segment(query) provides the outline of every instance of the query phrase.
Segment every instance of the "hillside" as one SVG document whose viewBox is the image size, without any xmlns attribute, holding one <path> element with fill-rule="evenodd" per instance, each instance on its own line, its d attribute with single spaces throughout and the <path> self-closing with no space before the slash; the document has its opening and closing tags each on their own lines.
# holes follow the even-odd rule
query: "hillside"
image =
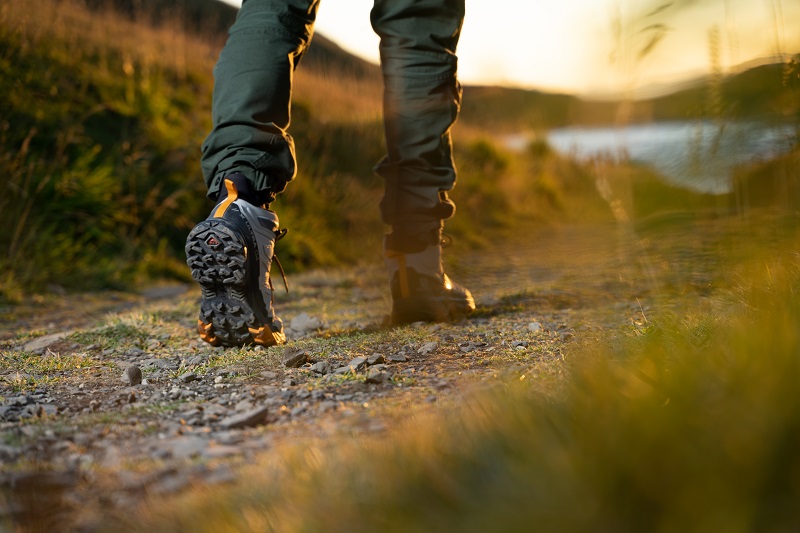
<svg viewBox="0 0 800 533">
<path fill-rule="evenodd" d="M 182 252 L 186 233 L 210 209 L 199 172 L 199 147 L 210 126 L 211 72 L 235 9 L 211 1 L 208 15 L 192 2 L 120 1 L 121 13 L 96 0 L 91 11 L 79 1 L 29 0 L 27 10 L 0 10 L 0 169 L 7 180 L 9 193 L 0 197 L 0 223 L 8 229 L 0 235 L 0 301 L 18 301 L 28 292 L 141 287 L 160 279 L 188 279 Z M 292 237 L 281 242 L 281 259 L 291 272 L 313 267 L 378 260 L 382 233 L 377 207 L 383 186 L 371 169 L 384 152 L 381 116 L 381 83 L 378 67 L 345 52 L 318 34 L 296 77 L 291 129 L 299 153 L 299 176 L 275 206 Z M 553 224 L 583 216 L 608 218 L 608 206 L 595 190 L 596 169 L 571 162 L 540 144 L 521 154 L 510 154 L 494 143 L 493 134 L 579 123 L 613 122 L 618 104 L 583 101 L 573 96 L 497 87 L 465 87 L 464 109 L 456 130 L 455 151 L 461 175 L 453 196 L 463 214 L 447 226 L 462 246 L 484 246 L 487 232 L 511 232 L 519 220 Z M 742 111 L 771 112 L 797 104 L 797 88 L 775 82 L 776 66 L 747 71 L 723 83 L 725 102 L 739 102 Z M 699 96 L 683 93 L 638 105 L 653 117 L 682 117 Z"/>
<path fill-rule="evenodd" d="M 175 31 L 189 21 L 188 15 L 140 11 L 120 13 L 101 7 L 88 11 L 80 1 L 31 0 L 26 11 L 0 10 L 0 118 L 0 169 L 7 178 L 10 193 L 0 197 L 0 222 L 9 230 L 0 234 L 0 300 L 19 301 L 26 292 L 141 287 L 161 278 L 188 279 L 182 251 L 186 234 L 210 209 L 199 172 L 199 147 L 210 126 L 211 72 L 224 36 Z M 316 266 L 379 260 L 382 232 L 377 210 L 383 183 L 371 171 L 384 152 L 381 116 L 381 84 L 376 67 L 350 56 L 318 34 L 296 78 L 291 130 L 299 152 L 298 178 L 275 205 L 292 236 L 281 243 L 280 258 L 290 272 Z M 542 161 L 510 156 L 486 140 L 483 130 L 468 131 L 468 117 L 456 148 L 456 158 L 464 163 L 453 197 L 468 217 L 459 217 L 449 228 L 462 244 L 479 245 L 484 237 L 479 228 L 509 229 L 511 222 L 533 217 L 553 221 L 569 216 L 576 190 L 593 191 L 591 175 L 551 153 Z M 592 212 L 600 212 L 603 201 L 591 192 Z"/>
<path fill-rule="evenodd" d="M 636 122 L 704 118 L 723 112 L 729 118 L 790 119 L 800 113 L 797 103 L 800 98 L 784 82 L 787 66 L 783 63 L 735 69 L 735 73 L 724 78 L 714 91 L 720 102 L 712 104 L 711 77 L 699 79 L 667 95 L 639 100 L 629 107 L 627 119 Z M 549 93 L 533 89 L 467 85 L 464 89 L 464 99 L 460 121 L 468 126 L 515 132 L 521 130 L 544 129 L 572 124 L 610 124 L 618 122 L 619 101 L 600 101 L 574 95 Z M 161 21 L 177 22 L 183 31 L 219 43 L 224 41 L 227 30 L 236 18 L 237 8 L 218 0 L 125 0 L 87 0 L 87 4 L 97 10 L 106 10 L 110 4 L 130 18 L 157 25 Z M 302 69 L 327 77 L 354 77 L 379 83 L 380 71 L 379 66 L 346 52 L 318 31 L 303 61 Z"/>
<path fill-rule="evenodd" d="M 0 9 L 0 231 L 0 531 L 165 532 L 271 531 L 344 533 L 596 531 L 793 531 L 800 522 L 800 328 L 800 150 L 741 170 L 732 196 L 709 198 L 664 185 L 655 173 L 602 156 L 588 163 L 562 157 L 540 139 L 512 154 L 496 142 L 495 131 L 587 119 L 575 97 L 506 89 L 468 88 L 464 118 L 457 127 L 455 149 L 460 172 L 446 271 L 474 292 L 477 310 L 456 322 L 386 327 L 390 297 L 380 251 L 381 228 L 376 207 L 383 185 L 370 169 L 382 154 L 381 89 L 374 65 L 358 65 L 319 38 L 316 49 L 341 58 L 337 69 L 309 64 L 297 74 L 292 130 L 299 154 L 299 176 L 274 206 L 289 233 L 276 250 L 290 274 L 292 292 L 275 291 L 289 345 L 215 348 L 196 337 L 199 286 L 189 282 L 182 252 L 186 233 L 210 208 L 199 173 L 199 145 L 209 127 L 211 71 L 222 40 L 185 28 L 187 15 L 89 9 L 76 0 L 25 0 L 25 9 Z M 605 103 L 592 118 L 616 111 L 616 104 Z"/>
<path fill-rule="evenodd" d="M 112 7 L 118 13 L 132 20 L 137 20 L 150 25 L 160 25 L 166 21 L 173 30 L 177 25 L 182 32 L 217 43 L 223 42 L 229 28 L 235 20 L 238 8 L 217 0 L 85 0 L 88 7 L 96 11 L 105 11 Z M 379 67 L 345 51 L 318 31 L 314 36 L 311 46 L 303 59 L 303 69 L 309 69 L 325 74 L 362 78 L 379 77 Z"/>
</svg>

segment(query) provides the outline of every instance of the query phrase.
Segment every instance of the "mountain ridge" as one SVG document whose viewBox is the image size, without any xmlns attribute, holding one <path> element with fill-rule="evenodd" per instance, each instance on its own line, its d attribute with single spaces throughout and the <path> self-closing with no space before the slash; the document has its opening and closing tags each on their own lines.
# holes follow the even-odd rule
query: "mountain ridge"
<svg viewBox="0 0 800 533">
<path fill-rule="evenodd" d="M 706 118 L 720 111 L 719 105 L 709 102 L 713 77 L 709 74 L 686 78 L 679 82 L 640 89 L 642 97 L 628 100 L 619 96 L 594 98 L 589 95 L 552 92 L 534 88 L 522 88 L 492 85 L 466 84 L 464 88 L 465 95 L 460 121 L 476 126 L 507 129 L 538 129 L 577 124 L 585 125 Z M 779 118 L 787 114 L 784 102 L 792 100 L 789 89 L 781 84 L 782 70 L 787 63 L 775 62 L 775 58 L 762 58 L 739 64 L 719 80 L 720 86 L 716 89 L 725 110 L 733 118 Z M 228 29 L 234 22 L 239 8 L 218 0 L 84 0 L 92 9 L 106 9 L 110 6 L 135 19 L 148 18 L 155 24 L 179 22 L 185 32 L 208 36 L 214 40 L 224 40 Z M 343 49 L 323 34 L 316 32 L 303 59 L 301 68 L 311 70 L 330 78 L 347 77 L 380 81 L 380 66 Z M 800 112 L 790 104 L 789 119 Z M 776 101 L 781 109 L 775 109 Z"/>
</svg>

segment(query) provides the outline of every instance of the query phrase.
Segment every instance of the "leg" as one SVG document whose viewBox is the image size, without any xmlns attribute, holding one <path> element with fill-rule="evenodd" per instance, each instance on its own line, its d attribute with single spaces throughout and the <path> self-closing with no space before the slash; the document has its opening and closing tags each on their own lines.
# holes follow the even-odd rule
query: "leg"
<svg viewBox="0 0 800 533">
<path fill-rule="evenodd" d="M 464 0 L 376 0 L 371 17 L 373 27 L 381 39 L 380 49 L 384 86 L 384 119 L 388 155 L 376 166 L 376 172 L 385 179 L 385 194 L 381 204 L 382 220 L 393 227 L 385 242 L 385 256 L 393 299 L 391 323 L 398 324 L 422 320 L 439 321 L 461 317 L 474 309 L 474 302 L 469 291 L 451 281 L 444 273 L 441 260 L 441 233 L 443 221 L 453 215 L 456 207 L 446 194 L 455 185 L 456 177 L 450 133 L 460 107 L 461 89 L 457 79 L 457 60 L 455 52 L 464 16 Z"/>
<path fill-rule="evenodd" d="M 214 346 L 235 346 L 253 343 L 269 346 L 285 342 L 282 323 L 272 306 L 273 291 L 270 274 L 275 242 L 282 234 L 276 213 L 260 206 L 270 203 L 295 175 L 294 143 L 288 133 L 293 72 L 311 40 L 318 0 L 245 0 L 215 69 L 215 83 L 212 112 L 213 128 L 203 145 L 202 165 L 210 197 L 219 200 L 209 217 L 197 225 L 188 236 L 186 246 L 187 262 L 202 291 L 198 328 L 201 338 Z"/>
<path fill-rule="evenodd" d="M 455 185 L 456 173 L 452 157 L 450 131 L 460 109 L 461 89 L 456 77 L 457 63 L 455 52 L 464 16 L 464 0 L 376 0 L 371 15 L 372 26 L 381 39 L 380 49 L 384 86 L 384 118 L 388 155 L 376 166 L 376 172 L 385 179 L 385 195 L 381 204 L 382 218 L 385 223 L 406 228 L 410 231 L 424 231 L 439 227 L 442 220 L 451 217 L 455 207 L 445 194 Z"/>
<path fill-rule="evenodd" d="M 220 192 L 224 192 L 223 182 L 225 177 L 235 172 L 243 174 L 253 186 L 260 203 L 269 203 L 296 174 L 293 140 L 288 133 L 293 73 L 311 40 L 319 0 L 245 0 L 214 69 L 215 83 L 212 106 L 213 128 L 203 144 L 202 166 L 210 197 L 215 199 Z"/>
</svg>

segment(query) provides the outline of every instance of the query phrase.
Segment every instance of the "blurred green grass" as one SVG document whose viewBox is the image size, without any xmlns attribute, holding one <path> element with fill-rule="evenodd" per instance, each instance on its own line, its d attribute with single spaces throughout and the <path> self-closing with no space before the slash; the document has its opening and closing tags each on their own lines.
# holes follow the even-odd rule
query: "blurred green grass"
<svg viewBox="0 0 800 533">
<path fill-rule="evenodd" d="M 93 2 L 90 10 L 81 1 L 30 0 L 25 11 L 0 5 L 0 169 L 7 185 L 0 207 L 0 303 L 21 302 L 26 294 L 116 288 L 130 291 L 162 279 L 189 280 L 182 253 L 185 235 L 210 209 L 199 170 L 199 147 L 210 126 L 211 70 L 225 34 L 209 22 L 202 36 L 184 31 L 194 19 L 172 19 L 163 9 L 135 16 L 122 15 Z M 460 212 L 447 228 L 463 246 L 479 246 L 501 239 L 528 221 L 546 224 L 608 220 L 625 206 L 627 221 L 642 220 L 665 211 L 738 212 L 754 207 L 796 210 L 798 174 L 797 149 L 785 157 L 739 170 L 733 197 L 706 197 L 666 186 L 659 177 L 640 168 L 580 163 L 556 154 L 540 139 L 522 153 L 510 153 L 491 135 L 495 132 L 545 128 L 575 120 L 593 121 L 608 115 L 617 104 L 579 102 L 573 97 L 510 89 L 468 88 L 454 144 L 460 180 L 452 194 Z M 377 70 L 359 63 L 348 67 L 345 53 L 328 48 L 323 38 L 319 54 L 335 56 L 337 68 L 322 69 L 317 61 L 298 70 L 292 129 L 299 152 L 299 175 L 274 206 L 292 236 L 280 243 L 279 254 L 287 270 L 379 260 L 382 228 L 377 207 L 383 184 L 370 170 L 385 151 L 381 122 L 381 88 Z M 766 98 L 783 113 L 796 113 L 800 99 L 796 59 L 778 70 L 772 67 L 722 85 L 741 88 L 750 103 L 754 91 L 772 87 Z M 658 107 L 681 114 L 662 101 Z"/>
<path fill-rule="evenodd" d="M 234 486 L 199 488 L 168 502 L 150 501 L 141 515 L 108 524 L 136 531 L 420 531 L 704 531 L 792 531 L 800 521 L 800 396 L 796 393 L 800 371 L 800 259 L 796 222 L 768 244 L 748 241 L 722 259 L 730 275 L 706 298 L 685 298 L 675 309 L 650 313 L 643 323 L 622 332 L 607 332 L 583 338 L 569 349 L 561 387 L 546 387 L 532 374 L 502 381 L 493 389 L 468 396 L 440 413 L 407 412 L 403 424 L 377 436 L 356 436 L 283 445 L 263 455 Z"/>
<path fill-rule="evenodd" d="M 0 117 L 0 168 L 8 183 L 6 194 L 0 196 L 0 222 L 6 230 L 0 234 L 0 301 L 15 302 L 30 292 L 110 288 L 131 289 L 161 278 L 189 279 L 182 252 L 185 235 L 210 209 L 199 172 L 199 147 L 210 125 L 211 70 L 222 39 L 175 31 L 182 21 L 159 20 L 157 25 L 140 16 L 134 20 L 109 10 L 89 10 L 79 2 L 33 1 L 27 10 L 0 9 Z M 281 243 L 280 257 L 288 269 L 379 260 L 382 228 L 377 207 L 383 184 L 371 169 L 385 151 L 380 116 L 380 78 L 308 68 L 298 71 L 292 130 L 299 152 L 299 177 L 274 206 L 292 236 Z M 568 165 L 555 162 L 533 191 L 524 187 L 528 163 L 518 163 L 479 135 L 467 133 L 457 148 L 457 158 L 465 161 L 454 197 L 469 215 L 462 215 L 451 231 L 468 242 L 478 243 L 485 228 L 506 227 L 533 213 L 544 219 L 563 210 L 558 172 L 570 173 Z"/>
</svg>

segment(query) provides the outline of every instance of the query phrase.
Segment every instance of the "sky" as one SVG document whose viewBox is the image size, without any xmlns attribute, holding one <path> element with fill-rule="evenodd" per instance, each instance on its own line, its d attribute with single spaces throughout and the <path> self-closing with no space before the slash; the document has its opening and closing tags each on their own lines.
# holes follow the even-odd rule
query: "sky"
<svg viewBox="0 0 800 533">
<path fill-rule="evenodd" d="M 751 60 L 773 56 L 778 52 L 800 53 L 800 0 L 604 0 L 466 0 L 466 15 L 458 50 L 460 80 L 465 84 L 502 85 L 589 95 L 647 92 L 664 85 L 709 72 L 711 64 L 710 37 L 716 28 L 719 63 L 724 72 Z M 321 0 L 315 31 L 325 35 L 347 51 L 374 62 L 378 62 L 378 39 L 370 27 L 369 16 L 372 0 Z M 662 37 L 650 52 L 640 57 L 639 53 L 658 32 Z M 663 4 L 668 6 L 654 15 L 646 16 Z M 224 0 L 234 5 L 241 5 L 241 0 Z"/>
</svg>

